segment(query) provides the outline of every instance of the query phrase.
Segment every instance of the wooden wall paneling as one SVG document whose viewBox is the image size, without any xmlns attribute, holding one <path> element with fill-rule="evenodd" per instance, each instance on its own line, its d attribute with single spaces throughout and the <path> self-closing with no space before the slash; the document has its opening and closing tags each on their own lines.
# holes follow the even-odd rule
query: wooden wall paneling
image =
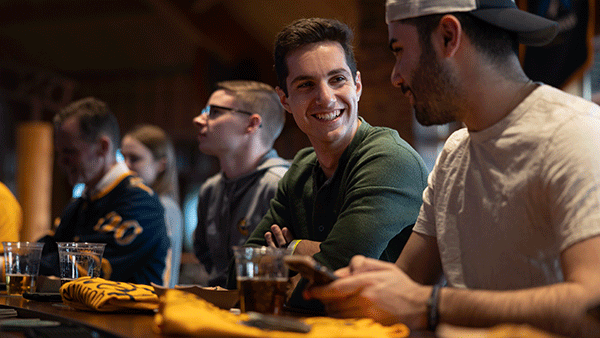
<svg viewBox="0 0 600 338">
<path fill-rule="evenodd" d="M 384 19 L 385 15 L 384 0 L 358 0 L 359 14 L 358 28 L 354 31 L 357 36 L 356 50 L 357 66 L 361 74 L 363 86 L 363 93 L 360 101 L 359 112 L 369 124 L 389 127 L 397 130 L 402 138 L 414 145 L 412 126 L 413 124 L 412 110 L 407 99 L 400 90 L 392 86 L 390 77 L 394 62 L 394 58 L 388 47 L 388 39 L 387 26 Z"/>
<path fill-rule="evenodd" d="M 53 167 L 53 125 L 48 122 L 32 121 L 30 122 L 22 122 L 17 129 L 17 143 L 18 173 L 17 178 L 18 196 L 23 212 L 23 225 L 21 231 L 20 239 L 26 241 L 35 241 L 47 234 L 51 224 L 52 171 Z"/>
</svg>

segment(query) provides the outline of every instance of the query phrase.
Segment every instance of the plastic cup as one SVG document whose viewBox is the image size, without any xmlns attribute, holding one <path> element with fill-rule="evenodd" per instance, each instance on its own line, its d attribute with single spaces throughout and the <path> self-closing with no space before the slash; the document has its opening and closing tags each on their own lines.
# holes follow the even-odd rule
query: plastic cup
<svg viewBox="0 0 600 338">
<path fill-rule="evenodd" d="M 68 282 L 84 276 L 97 277 L 101 277 L 101 266 L 102 258 L 106 244 L 102 243 L 72 242 L 58 242 L 61 285 Z"/>
<path fill-rule="evenodd" d="M 288 269 L 284 262 L 283 257 L 287 254 L 285 249 L 262 247 L 258 248 L 246 247 L 233 247 L 235 257 L 237 284 L 239 292 L 240 302 L 240 308 L 242 312 L 255 312 L 278 315 L 282 313 L 288 287 Z"/>
<path fill-rule="evenodd" d="M 8 295 L 21 295 L 26 292 L 31 292 L 35 291 L 42 251 L 44 243 L 30 242 L 3 242 L 4 250 L 5 272 L 6 286 Z"/>
</svg>

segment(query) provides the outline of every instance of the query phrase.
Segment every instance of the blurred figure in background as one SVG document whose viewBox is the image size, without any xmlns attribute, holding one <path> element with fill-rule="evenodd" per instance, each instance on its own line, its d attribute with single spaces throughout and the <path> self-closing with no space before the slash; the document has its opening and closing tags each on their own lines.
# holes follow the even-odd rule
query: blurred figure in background
<svg viewBox="0 0 600 338">
<path fill-rule="evenodd" d="M 10 190 L 0 181 L 0 277 L 0 283 L 4 283 L 4 260 L 3 255 L 4 249 L 1 242 L 14 242 L 19 241 L 23 218 L 21 206 Z"/>
<path fill-rule="evenodd" d="M 194 248 L 196 256 L 204 266 L 209 276 L 208 286 L 225 286 L 229 265 L 233 257 L 231 246 L 242 246 L 269 208 L 269 202 L 275 194 L 278 182 L 289 167 L 290 163 L 280 157 L 272 147 L 274 142 L 281 132 L 285 122 L 285 114 L 274 88 L 266 84 L 252 81 L 225 81 L 217 84 L 217 90 L 212 93 L 205 108 L 193 121 L 198 128 L 199 149 L 204 153 L 218 158 L 221 171 L 216 175 L 208 179 L 200 188 L 198 207 L 198 223 L 194 237 Z"/>
<path fill-rule="evenodd" d="M 116 155 L 120 139 L 120 132 L 117 120 L 105 103 L 93 97 L 89 97 L 72 103 L 63 109 L 54 117 L 55 137 L 55 146 L 58 164 L 65 173 L 71 186 L 84 182 L 85 187 L 81 197 L 73 200 L 68 204 L 59 220 L 55 232 L 44 237 L 38 241 L 45 243 L 40 266 L 40 275 L 50 275 L 59 276 L 59 262 L 57 242 L 79 242 L 106 243 L 103 259 L 103 277 L 113 280 L 141 284 L 163 284 L 163 275 L 169 242 L 165 224 L 164 210 L 156 194 L 147 186 L 143 184 L 142 179 L 131 172 L 124 163 L 117 162 Z"/>
<path fill-rule="evenodd" d="M 1 242 L 14 242 L 19 241 L 19 235 L 22 225 L 23 218 L 21 206 L 10 190 L 0 181 L 0 253 L 3 253 L 3 247 Z"/>
<path fill-rule="evenodd" d="M 165 210 L 165 216 L 167 231 L 171 244 L 167 257 L 167 265 L 163 274 L 164 286 L 173 287 L 178 283 L 182 249 L 183 225 L 183 218 L 179 203 L 179 190 L 174 146 L 166 133 L 160 127 L 152 125 L 139 125 L 125 135 L 122 140 L 121 149 L 126 165 L 143 179 L 144 183 L 152 188 L 158 196 Z"/>
</svg>

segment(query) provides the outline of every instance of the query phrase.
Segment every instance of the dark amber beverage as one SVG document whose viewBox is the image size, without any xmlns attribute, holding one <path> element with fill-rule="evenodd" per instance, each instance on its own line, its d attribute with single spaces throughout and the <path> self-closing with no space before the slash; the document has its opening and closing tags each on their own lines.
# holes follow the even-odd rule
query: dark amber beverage
<svg viewBox="0 0 600 338">
<path fill-rule="evenodd" d="M 247 312 L 252 311 L 261 313 L 278 315 L 282 313 L 288 286 L 288 279 L 284 278 L 270 279 L 258 277 L 251 278 L 245 277 L 238 277 L 237 282 L 240 295 L 240 308 L 242 312 Z"/>
<path fill-rule="evenodd" d="M 19 274 L 7 274 L 6 277 L 7 295 L 21 295 L 26 292 L 31 292 L 32 288 L 35 284 L 36 276 L 27 275 Z"/>
</svg>

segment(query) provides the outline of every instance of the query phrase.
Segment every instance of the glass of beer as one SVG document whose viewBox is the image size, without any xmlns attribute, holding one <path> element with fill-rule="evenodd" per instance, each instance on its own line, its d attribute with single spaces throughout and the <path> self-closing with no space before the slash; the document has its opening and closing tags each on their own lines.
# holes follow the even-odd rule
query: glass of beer
<svg viewBox="0 0 600 338">
<path fill-rule="evenodd" d="M 106 243 L 69 242 L 58 242 L 61 285 L 74 280 L 80 277 L 88 276 L 93 277 L 101 277 L 101 263 Z"/>
<path fill-rule="evenodd" d="M 252 311 L 257 312 L 277 315 L 282 314 L 283 308 L 286 298 L 286 293 L 288 286 L 288 269 L 284 262 L 283 257 L 287 254 L 285 249 L 262 247 L 257 248 L 247 247 L 233 247 L 234 252 L 237 277 L 237 283 L 240 299 L 240 308 L 242 312 L 248 312 Z"/>
<path fill-rule="evenodd" d="M 4 250 L 6 289 L 8 295 L 21 295 L 26 292 L 31 292 L 35 291 L 37 277 L 38 275 L 42 250 L 45 243 L 29 242 L 3 242 Z"/>
</svg>

